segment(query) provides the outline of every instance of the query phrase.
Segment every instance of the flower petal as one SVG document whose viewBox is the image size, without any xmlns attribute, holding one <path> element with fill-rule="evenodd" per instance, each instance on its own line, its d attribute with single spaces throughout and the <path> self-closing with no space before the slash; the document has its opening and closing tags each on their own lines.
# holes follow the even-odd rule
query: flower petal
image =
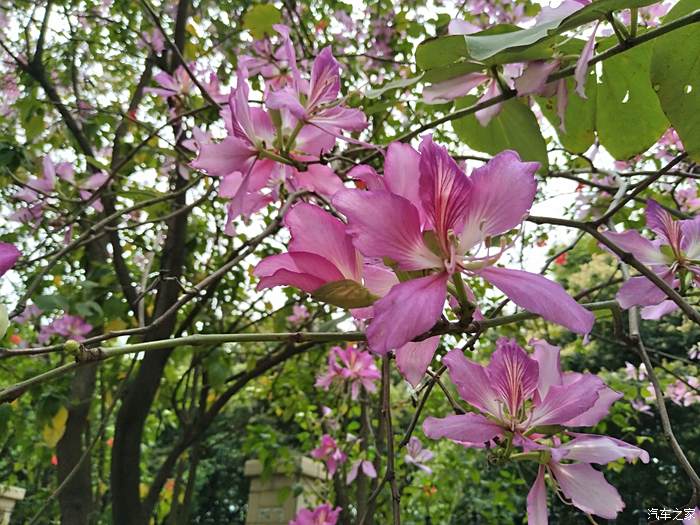
<svg viewBox="0 0 700 525">
<path fill-rule="evenodd" d="M 491 119 L 498 115 L 502 108 L 502 103 L 500 102 L 486 107 L 475 112 L 475 116 L 482 127 L 486 127 L 490 123 Z M 500 89 L 497 81 L 491 78 L 486 90 L 482 96 L 477 102 L 478 105 L 500 95 Z"/>
<path fill-rule="evenodd" d="M 594 463 L 603 465 L 624 457 L 628 462 L 638 458 L 644 463 L 649 463 L 649 455 L 645 450 L 620 440 L 608 436 L 604 436 L 583 434 L 577 434 L 576 438 L 559 447 L 560 450 L 566 451 L 565 458 L 569 460 L 577 461 L 585 463 Z"/>
<path fill-rule="evenodd" d="M 672 300 L 665 300 L 658 304 L 647 306 L 641 309 L 641 318 L 647 320 L 657 320 L 675 311 L 680 307 Z"/>
<path fill-rule="evenodd" d="M 216 176 L 223 176 L 236 171 L 247 173 L 255 160 L 257 153 L 255 149 L 248 143 L 236 137 L 230 136 L 218 143 L 212 143 L 202 144 L 198 156 L 191 164 L 192 168 L 205 170 L 208 174 Z"/>
<path fill-rule="evenodd" d="M 13 245 L 8 243 L 0 242 L 0 276 L 6 273 L 9 269 L 13 267 L 21 255 L 21 252 Z"/>
<path fill-rule="evenodd" d="M 447 235 L 450 230 L 457 234 L 461 233 L 465 221 L 464 213 L 468 205 L 471 188 L 471 182 L 448 153 L 446 149 L 435 144 L 430 136 L 426 136 L 420 146 L 421 157 L 420 162 L 420 191 L 423 208 L 445 250 L 449 253 L 445 246 Z"/>
<path fill-rule="evenodd" d="M 666 294 L 650 280 L 642 276 L 632 277 L 621 286 L 616 295 L 616 299 L 622 309 L 627 309 L 633 306 L 645 306 L 656 305 L 662 302 L 666 298 Z"/>
<path fill-rule="evenodd" d="M 254 275 L 260 279 L 257 289 L 269 288 L 280 285 L 290 285 L 310 293 L 329 282 L 343 280 L 344 276 L 340 272 L 330 261 L 314 253 L 300 252 L 286 253 L 271 256 L 264 259 L 255 267 Z"/>
<path fill-rule="evenodd" d="M 540 465 L 537 476 L 527 496 L 527 518 L 528 525 L 548 525 L 547 495 L 544 477 L 545 471 L 544 465 Z"/>
<path fill-rule="evenodd" d="M 327 46 L 318 54 L 313 63 L 312 67 L 307 104 L 309 110 L 321 104 L 335 101 L 339 93 L 340 88 L 339 65 L 332 53 L 330 46 Z"/>
<path fill-rule="evenodd" d="M 490 421 L 482 415 L 474 413 L 468 413 L 459 415 L 450 415 L 443 418 L 427 417 L 423 424 L 423 430 L 426 436 L 432 439 L 446 438 L 460 443 L 475 444 L 482 444 L 487 442 L 501 434 L 502 430 L 500 426 Z"/>
<path fill-rule="evenodd" d="M 487 372 L 494 390 L 498 393 L 508 409 L 510 415 L 515 417 L 524 403 L 537 388 L 539 368 L 537 361 L 531 359 L 525 351 L 512 339 L 502 338 L 497 341 L 497 349 L 494 353 L 487 368 Z"/>
<path fill-rule="evenodd" d="M 422 93 L 424 101 L 429 104 L 438 104 L 448 102 L 465 95 L 478 86 L 489 80 L 490 76 L 480 73 L 470 73 L 452 79 L 436 83 L 424 88 Z"/>
<path fill-rule="evenodd" d="M 497 417 L 499 413 L 498 395 L 492 387 L 492 383 L 484 367 L 466 358 L 460 349 L 453 349 L 444 356 L 442 361 L 448 368 L 451 381 L 455 384 L 461 398 L 474 407 Z"/>
<path fill-rule="evenodd" d="M 333 205 L 348 218 L 347 232 L 352 236 L 354 244 L 366 257 L 387 257 L 398 263 L 401 269 L 412 270 L 442 267 L 442 260 L 428 249 L 423 240 L 418 211 L 406 198 L 383 191 L 341 190 L 333 198 Z"/>
<path fill-rule="evenodd" d="M 558 68 L 559 64 L 559 60 L 551 60 L 549 61 L 533 61 L 528 63 L 521 76 L 514 80 L 515 89 L 520 96 L 535 94 L 540 94 L 547 83 L 547 78 L 552 72 Z"/>
<path fill-rule="evenodd" d="M 603 235 L 625 251 L 630 253 L 640 262 L 646 265 L 663 265 L 670 264 L 672 261 L 660 251 L 660 246 L 658 242 L 653 242 L 643 237 L 636 231 L 631 230 L 619 233 L 615 232 L 602 232 Z"/>
<path fill-rule="evenodd" d="M 319 207 L 308 203 L 299 203 L 290 210 L 285 217 L 285 225 L 289 228 L 292 237 L 288 245 L 288 251 L 293 252 L 304 252 L 313 253 L 330 261 L 341 273 L 344 278 L 360 281 L 362 273 L 362 262 L 352 243 L 350 236 L 346 234 L 345 226 L 341 221 Z"/>
<path fill-rule="evenodd" d="M 476 272 L 482 277 L 501 290 L 517 305 L 531 312 L 541 315 L 544 319 L 561 325 L 576 333 L 585 334 L 590 332 L 595 320 L 595 316 L 572 299 L 559 284 L 540 275 L 518 270 L 492 267 L 488 267 Z"/>
<path fill-rule="evenodd" d="M 435 336 L 419 342 L 410 342 L 405 344 L 396 350 L 396 363 L 401 373 L 410 384 L 415 387 L 421 380 L 425 374 L 427 368 L 433 358 L 435 352 L 440 340 L 440 336 Z"/>
<path fill-rule="evenodd" d="M 539 366 L 538 387 L 538 393 L 541 399 L 545 398 L 550 387 L 563 384 L 563 376 L 560 363 L 560 348 L 550 344 L 544 340 L 532 339 L 529 344 L 534 348 L 533 358 L 537 361 Z"/>
<path fill-rule="evenodd" d="M 594 406 L 598 398 L 598 392 L 605 386 L 602 380 L 593 374 L 581 374 L 579 380 L 569 385 L 558 385 L 550 386 L 546 397 L 534 407 L 530 423 L 531 427 L 543 425 L 563 424 L 584 413 Z"/>
<path fill-rule="evenodd" d="M 470 176 L 471 186 L 466 212 L 465 225 L 460 238 L 460 251 L 464 253 L 487 237 L 503 233 L 517 227 L 529 211 L 534 199 L 537 187 L 534 175 L 539 167 L 538 162 L 522 162 L 517 152 L 508 150 L 498 154 L 483 166 L 474 170 Z"/>
<path fill-rule="evenodd" d="M 403 197 L 415 205 L 420 202 L 420 154 L 408 144 L 397 142 L 392 142 L 388 147 L 384 165 L 384 180 L 387 188 L 390 192 Z M 419 207 L 419 212 L 423 211 Z"/>
<path fill-rule="evenodd" d="M 696 259 L 700 258 L 700 217 L 697 217 L 691 220 L 684 220 L 680 221 L 680 225 L 682 234 L 681 248 L 688 259 Z"/>
<path fill-rule="evenodd" d="M 382 355 L 392 349 L 396 349 L 409 342 L 414 338 L 430 330 L 439 319 L 444 305 L 446 292 L 447 273 L 440 273 L 399 283 L 386 296 L 374 303 L 374 317 L 366 333 L 371 349 Z"/>
<path fill-rule="evenodd" d="M 653 199 L 648 199 L 645 212 L 647 226 L 663 241 L 676 249 L 681 247 L 681 227 L 680 222 L 675 220 L 666 210 Z"/>
<path fill-rule="evenodd" d="M 588 64 L 593 55 L 595 46 L 595 41 L 596 33 L 600 22 L 598 22 L 592 32 L 587 42 L 584 47 L 575 67 L 575 73 L 574 77 L 576 81 L 576 91 L 582 99 L 587 99 L 585 91 L 586 78 L 588 73 Z"/>
<path fill-rule="evenodd" d="M 581 414 L 565 422 L 564 425 L 572 427 L 581 426 L 594 426 L 608 415 L 611 405 L 622 397 L 622 393 L 616 391 L 605 385 L 598 391 L 598 397 L 593 406 Z M 571 373 L 565 374 L 564 385 L 572 384 L 571 378 L 579 378 L 585 374 Z"/>
<path fill-rule="evenodd" d="M 583 463 L 571 464 L 562 464 L 551 462 L 549 466 L 563 493 L 578 508 L 585 512 L 609 519 L 614 519 L 624 507 L 624 503 L 616 489 L 606 481 L 602 473 L 596 470 L 588 464 Z"/>
</svg>

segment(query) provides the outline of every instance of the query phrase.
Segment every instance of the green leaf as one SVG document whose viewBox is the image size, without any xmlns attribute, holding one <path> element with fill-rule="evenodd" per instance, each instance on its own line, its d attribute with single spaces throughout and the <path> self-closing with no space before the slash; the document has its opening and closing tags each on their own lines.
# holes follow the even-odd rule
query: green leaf
<svg viewBox="0 0 700 525">
<path fill-rule="evenodd" d="M 422 78 L 422 74 L 414 77 L 402 78 L 389 82 L 378 88 L 369 90 L 365 93 L 365 97 L 371 99 L 379 98 L 382 95 L 388 91 L 396 89 L 408 87 L 418 82 Z"/>
<path fill-rule="evenodd" d="M 651 65 L 650 78 L 663 110 L 678 134 L 687 152 L 696 162 L 700 161 L 700 43 L 698 23 L 671 32 L 654 41 Z M 699 6 L 697 0 L 681 0 L 663 20 L 667 23 L 695 11 Z"/>
<path fill-rule="evenodd" d="M 45 312 L 50 312 L 59 309 L 66 311 L 68 311 L 69 307 L 68 301 L 64 297 L 56 295 L 44 295 L 33 298 L 35 305 Z"/>
<path fill-rule="evenodd" d="M 260 4 L 254 6 L 247 11 L 243 18 L 243 25 L 252 35 L 256 39 L 262 39 L 266 35 L 274 35 L 273 25 L 279 23 L 282 19 L 281 13 L 273 4 Z"/>
<path fill-rule="evenodd" d="M 357 308 L 366 307 L 371 305 L 379 298 L 372 294 L 358 282 L 348 279 L 328 283 L 316 290 L 312 295 L 317 300 L 343 308 Z"/>
<path fill-rule="evenodd" d="M 6 306 L 0 302 L 0 338 L 2 338 L 5 334 L 9 325 L 8 312 Z"/>
<path fill-rule="evenodd" d="M 503 103 L 500 113 L 492 118 L 488 125 L 484 127 L 479 123 L 474 114 L 453 121 L 453 128 L 459 138 L 469 145 L 473 149 L 491 154 L 496 154 L 506 149 L 512 149 L 518 152 L 523 160 L 541 162 L 541 170 L 546 170 L 548 165 L 546 145 L 541 133 L 536 117 L 525 103 L 516 99 L 512 99 Z M 476 100 L 476 97 L 464 97 L 456 102 L 456 109 L 472 106 Z"/>
<path fill-rule="evenodd" d="M 557 112 L 557 105 L 559 101 L 559 95 L 547 98 L 537 97 L 537 101 L 544 115 L 554 128 L 563 147 L 567 150 L 574 153 L 584 153 L 593 143 L 595 139 L 595 123 L 596 91 L 597 87 L 595 76 L 589 76 L 586 83 L 587 100 L 582 98 L 575 92 L 575 82 L 573 78 L 566 79 L 567 102 L 564 118 L 564 129 L 562 129 L 560 119 Z"/>
<path fill-rule="evenodd" d="M 604 61 L 597 91 L 596 126 L 600 142 L 617 160 L 625 160 L 645 151 L 656 142 L 668 127 L 668 122 L 662 110 L 649 78 L 652 44 L 648 43 L 637 47 Z"/>
</svg>

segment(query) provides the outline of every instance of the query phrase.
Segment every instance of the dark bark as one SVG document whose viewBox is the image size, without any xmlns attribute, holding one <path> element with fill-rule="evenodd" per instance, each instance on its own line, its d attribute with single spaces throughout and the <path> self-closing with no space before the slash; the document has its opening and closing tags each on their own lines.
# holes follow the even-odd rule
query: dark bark
<svg viewBox="0 0 700 525">
<path fill-rule="evenodd" d="M 77 470 L 72 474 L 74 468 L 83 457 L 91 402 L 95 387 L 96 380 L 97 364 L 92 364 L 78 368 L 72 380 L 70 402 L 68 406 L 68 416 L 65 432 L 57 445 L 57 453 L 58 463 L 57 470 L 59 485 L 69 476 L 73 476 L 58 497 L 61 516 L 61 523 L 73 525 L 89 525 L 93 509 L 91 466 L 90 457 L 84 459 Z"/>
</svg>

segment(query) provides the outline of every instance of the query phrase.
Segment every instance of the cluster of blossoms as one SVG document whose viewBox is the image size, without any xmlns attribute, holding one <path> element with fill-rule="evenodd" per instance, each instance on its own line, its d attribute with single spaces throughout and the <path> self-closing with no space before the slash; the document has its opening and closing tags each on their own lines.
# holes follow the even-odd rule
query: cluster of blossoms
<svg viewBox="0 0 700 525">
<path fill-rule="evenodd" d="M 369 322 L 367 333 L 370 350 L 382 355 L 395 349 L 398 367 L 410 383 L 415 385 L 421 380 L 440 340 L 438 335 L 414 342 L 415 338 L 429 331 L 442 317 L 446 297 L 453 310 L 464 320 L 481 318 L 477 299 L 462 277 L 482 278 L 504 292 L 516 305 L 581 334 L 589 333 L 595 317 L 573 300 L 560 285 L 538 274 L 495 266 L 497 261 L 512 244 L 504 235 L 520 225 L 535 197 L 537 163 L 522 162 L 514 151 L 503 152 L 468 177 L 444 149 L 425 137 L 418 152 L 406 144 L 394 143 L 389 146 L 381 176 L 369 166 L 356 166 L 348 175 L 359 180 L 363 189 L 343 189 L 333 194 L 332 203 L 347 219 L 347 224 L 316 205 L 301 203 L 292 208 L 284 218 L 291 235 L 288 252 L 266 258 L 256 266 L 254 273 L 260 280 L 257 288 L 290 285 L 312 294 L 320 300 L 350 309 L 355 317 Z"/>
<path fill-rule="evenodd" d="M 631 253 L 638 261 L 651 268 L 657 275 L 671 286 L 684 292 L 688 287 L 700 285 L 700 217 L 686 220 L 675 220 L 668 211 L 655 201 L 649 199 L 646 208 L 646 225 L 656 236 L 655 240 L 649 240 L 643 237 L 635 230 L 630 230 L 620 233 L 606 231 L 605 236 L 626 252 Z M 667 298 L 666 294 L 651 281 L 643 276 L 630 278 L 619 290 L 616 297 L 621 307 L 626 309 L 635 306 L 643 307 L 641 312 L 642 318 L 656 320 L 676 310 L 678 306 L 675 302 Z"/>
<path fill-rule="evenodd" d="M 328 502 L 312 509 L 305 508 L 300 510 L 292 521 L 289 522 L 289 525 L 336 525 L 337 522 L 342 509 L 339 507 L 334 508 Z"/>
<path fill-rule="evenodd" d="M 377 391 L 376 380 L 380 378 L 380 373 L 375 364 L 372 355 L 368 352 L 362 351 L 353 346 L 348 346 L 347 348 L 333 347 L 329 353 L 328 360 L 328 367 L 327 372 L 317 378 L 316 386 L 328 390 L 334 382 L 350 385 L 351 396 L 352 400 L 357 400 L 361 387 L 370 393 Z"/>
<path fill-rule="evenodd" d="M 649 461 L 647 451 L 608 436 L 583 434 L 570 430 L 577 427 L 593 426 L 606 416 L 611 405 L 623 395 L 606 386 L 596 375 L 561 371 L 559 349 L 541 340 L 530 341 L 534 349 L 532 357 L 512 340 L 500 339 L 488 366 L 484 367 L 466 358 L 460 350 L 452 350 L 442 359 L 460 396 L 474 412 L 440 418 L 426 417 L 423 428 L 426 435 L 434 439 L 447 438 L 466 447 L 485 448 L 497 461 L 518 460 L 533 460 L 539 464 L 538 473 L 527 499 L 528 523 L 534 525 L 547 525 L 547 503 L 545 481 L 547 474 L 556 491 L 584 512 L 612 520 L 625 507 L 617 491 L 592 464 L 603 465 L 618 459 Z M 518 446 L 523 452 L 513 452 Z"/>
<path fill-rule="evenodd" d="M 363 112 L 345 106 L 340 98 L 340 67 L 328 47 L 323 49 L 314 60 L 309 81 L 302 77 L 287 26 L 275 25 L 281 40 L 280 47 L 267 56 L 275 62 L 269 63 L 259 57 L 250 57 L 241 61 L 237 75 L 237 86 L 228 97 L 228 106 L 221 111 L 228 135 L 219 143 L 207 142 L 198 144 L 199 153 L 192 166 L 213 176 L 222 177 L 219 195 L 229 199 L 226 232 L 234 234 L 233 221 L 240 216 L 246 217 L 277 198 L 282 186 L 290 191 L 309 190 L 328 198 L 342 187 L 342 181 L 330 168 L 321 163 L 321 156 L 331 150 L 344 131 L 360 131 L 366 127 L 367 121 Z M 259 72 L 265 80 L 264 105 L 266 109 L 250 106 L 248 78 L 254 72 Z"/>
<path fill-rule="evenodd" d="M 50 323 L 49 325 L 43 326 L 38 336 L 38 343 L 45 344 L 54 336 L 58 336 L 64 339 L 71 339 L 77 341 L 83 341 L 88 334 L 92 331 L 93 327 L 81 317 L 76 315 L 65 314 Z"/>
</svg>

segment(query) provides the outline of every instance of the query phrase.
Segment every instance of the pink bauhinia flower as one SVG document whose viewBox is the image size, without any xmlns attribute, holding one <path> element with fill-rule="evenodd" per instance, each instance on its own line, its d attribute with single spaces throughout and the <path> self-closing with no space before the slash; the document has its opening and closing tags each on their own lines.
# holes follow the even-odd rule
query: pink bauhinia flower
<svg viewBox="0 0 700 525">
<path fill-rule="evenodd" d="M 319 446 L 311 452 L 311 456 L 315 459 L 322 460 L 325 464 L 329 475 L 334 476 L 338 466 L 342 464 L 347 460 L 347 456 L 338 446 L 335 440 L 329 434 L 324 434 L 321 438 L 321 442 Z"/>
<path fill-rule="evenodd" d="M 621 397 L 595 375 L 561 371 L 558 348 L 540 340 L 531 341 L 535 349 L 532 358 L 512 340 L 500 339 L 488 365 L 484 367 L 467 359 L 460 350 L 450 351 L 443 360 L 460 396 L 475 412 L 441 418 L 427 417 L 423 426 L 424 434 L 433 439 L 446 438 L 468 447 L 492 447 L 499 443 L 508 443 L 505 457 L 514 459 L 533 459 L 540 463 L 539 473 L 528 496 L 528 524 L 541 525 L 547 524 L 547 509 L 544 476 L 548 472 L 563 494 L 577 507 L 586 512 L 612 519 L 624 506 L 617 492 L 591 464 L 605 464 L 620 458 L 649 460 L 648 454 L 642 449 L 610 437 L 567 432 L 563 435 L 574 438 L 563 444 L 553 433 L 564 431 L 565 427 L 593 426 L 607 414 L 612 403 Z M 511 454 L 511 445 L 523 448 L 523 453 Z"/>
<path fill-rule="evenodd" d="M 349 383 L 351 388 L 351 399 L 357 400 L 361 386 L 368 392 L 376 392 L 376 382 L 381 376 L 370 353 L 358 349 L 352 344 L 345 349 L 336 346 L 330 350 L 328 358 L 328 368 L 326 372 L 317 378 L 316 386 L 328 390 L 333 382 Z"/>
<path fill-rule="evenodd" d="M 289 525 L 336 525 L 337 521 L 342 509 L 339 507 L 333 508 L 328 502 L 313 509 L 304 508 L 299 511 L 293 520 L 289 522 Z"/>
<path fill-rule="evenodd" d="M 338 97 L 340 93 L 340 66 L 333 56 L 330 46 L 325 48 L 318 54 L 312 65 L 311 78 L 309 82 L 302 79 L 296 66 L 296 59 L 293 46 L 289 43 L 285 47 L 287 54 L 287 61 L 292 72 L 292 78 L 291 85 L 269 94 L 266 103 L 272 109 L 287 109 L 302 123 L 310 124 L 319 128 L 334 136 L 339 136 L 340 130 L 359 131 L 367 127 L 367 119 L 361 110 L 346 107 Z"/>
<path fill-rule="evenodd" d="M 81 316 L 66 314 L 54 320 L 51 324 L 42 328 L 38 336 L 38 340 L 41 344 L 45 344 L 54 334 L 67 339 L 72 339 L 78 341 L 83 341 L 86 335 L 93 329 L 92 325 L 86 322 Z"/>
<path fill-rule="evenodd" d="M 302 305 L 296 305 L 296 304 L 292 306 L 292 314 L 286 318 L 289 323 L 293 325 L 298 326 L 302 324 L 310 318 L 310 314 L 306 306 Z"/>
<path fill-rule="evenodd" d="M 370 348 L 381 354 L 402 346 L 432 328 L 441 316 L 450 279 L 456 290 L 463 288 L 465 293 L 455 292 L 465 308 L 473 308 L 475 299 L 460 279 L 462 274 L 485 279 L 506 294 L 516 305 L 579 333 L 589 333 L 595 317 L 573 300 L 560 285 L 537 274 L 493 266 L 508 246 L 503 244 L 496 252 L 490 249 L 491 238 L 516 228 L 528 213 L 536 192 L 535 172 L 539 164 L 521 161 L 516 152 L 508 151 L 498 154 L 488 163 L 467 177 L 445 150 L 426 137 L 420 147 L 420 153 L 404 154 L 400 162 L 385 164 L 385 189 L 342 190 L 333 197 L 333 205 L 348 218 L 347 231 L 364 257 L 384 259 L 406 277 L 373 305 L 373 319 L 367 331 Z M 394 179 L 402 182 L 392 187 Z"/>
<path fill-rule="evenodd" d="M 373 464 L 367 460 L 359 459 L 352 464 L 350 468 L 346 477 L 346 483 L 349 484 L 353 482 L 357 477 L 358 474 L 361 470 L 364 475 L 369 478 L 376 478 L 377 474 Z"/>
<path fill-rule="evenodd" d="M 432 469 L 424 464 L 433 459 L 434 455 L 431 451 L 423 447 L 423 445 L 419 438 L 412 436 L 407 445 L 407 452 L 404 456 L 404 460 L 407 464 L 411 464 L 429 474 L 432 474 Z"/>
<path fill-rule="evenodd" d="M 700 217 L 686 220 L 676 220 L 653 199 L 648 199 L 646 209 L 646 225 L 657 235 L 654 241 L 642 237 L 635 229 L 622 232 L 604 232 L 605 236 L 626 252 L 630 252 L 640 262 L 648 266 L 661 278 L 671 286 L 684 288 L 691 285 L 700 286 Z M 676 303 L 667 298 L 664 292 L 644 276 L 630 278 L 618 291 L 616 298 L 621 307 L 625 309 L 635 306 L 642 306 L 642 319 L 658 319 L 678 309 Z"/>
</svg>

